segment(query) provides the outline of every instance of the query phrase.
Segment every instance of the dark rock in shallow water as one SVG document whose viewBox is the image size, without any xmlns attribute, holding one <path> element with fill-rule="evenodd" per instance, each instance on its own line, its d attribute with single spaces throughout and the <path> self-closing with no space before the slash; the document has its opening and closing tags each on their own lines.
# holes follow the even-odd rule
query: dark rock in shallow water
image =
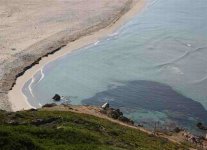
<svg viewBox="0 0 207 150">
<path fill-rule="evenodd" d="M 197 127 L 201 130 L 207 130 L 207 126 L 204 126 L 200 121 L 197 125 Z"/>
<path fill-rule="evenodd" d="M 55 94 L 55 95 L 52 99 L 56 101 L 60 101 L 61 100 L 61 96 L 57 94 Z"/>
<path fill-rule="evenodd" d="M 42 106 L 44 108 L 49 107 L 53 107 L 58 105 L 54 103 L 50 103 L 52 104 L 46 104 Z"/>
</svg>

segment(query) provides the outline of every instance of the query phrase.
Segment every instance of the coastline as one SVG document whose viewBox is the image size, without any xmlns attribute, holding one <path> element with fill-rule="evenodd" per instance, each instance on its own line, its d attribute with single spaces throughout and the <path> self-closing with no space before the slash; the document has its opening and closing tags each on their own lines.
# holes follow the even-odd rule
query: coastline
<svg viewBox="0 0 207 150">
<path fill-rule="evenodd" d="M 39 58 L 37 62 L 32 63 L 32 65 L 27 68 L 24 72 L 18 75 L 16 80 L 16 84 L 14 84 L 12 89 L 8 92 L 8 97 L 11 107 L 11 111 L 16 111 L 33 108 L 32 107 L 31 105 L 30 105 L 22 91 L 24 84 L 30 79 L 40 70 L 47 64 L 50 62 L 63 56 L 66 54 L 70 53 L 75 50 L 79 49 L 89 44 L 95 43 L 96 42 L 101 38 L 105 37 L 112 33 L 122 25 L 136 14 L 143 8 L 145 4 L 145 0 L 140 0 L 138 1 L 132 1 L 131 8 L 125 12 L 122 12 L 121 16 L 114 20 L 108 25 L 96 31 L 89 32 L 88 34 L 81 36 L 73 41 L 74 42 L 69 42 L 69 46 L 68 43 L 64 44 L 60 47 L 59 47 L 52 52 L 47 54 L 40 59 Z M 52 54 L 53 55 L 48 55 L 48 54 Z"/>
</svg>

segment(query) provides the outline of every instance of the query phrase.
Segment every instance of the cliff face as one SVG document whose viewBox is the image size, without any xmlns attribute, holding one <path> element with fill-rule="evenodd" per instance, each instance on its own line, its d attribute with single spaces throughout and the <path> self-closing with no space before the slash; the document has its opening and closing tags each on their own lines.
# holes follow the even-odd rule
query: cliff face
<svg viewBox="0 0 207 150">
<path fill-rule="evenodd" d="M 129 10 L 134 0 L 106 0 L 102 1 L 92 0 L 64 0 L 60 1 L 56 0 L 44 0 L 46 1 L 38 0 L 14 0 L 8 1 L 4 0 L 0 2 L 0 78 L 0 109 L 10 110 L 10 105 L 8 101 L 8 91 L 12 89 L 17 77 L 21 76 L 25 71 L 40 61 L 40 59 L 59 50 L 71 42 L 91 33 L 106 27 L 118 20 L 121 16 Z"/>
</svg>

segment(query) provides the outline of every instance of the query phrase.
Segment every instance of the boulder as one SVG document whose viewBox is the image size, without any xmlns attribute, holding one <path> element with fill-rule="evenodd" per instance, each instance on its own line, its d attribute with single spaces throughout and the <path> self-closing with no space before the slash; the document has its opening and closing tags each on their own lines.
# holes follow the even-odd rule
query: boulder
<svg viewBox="0 0 207 150">
<path fill-rule="evenodd" d="M 60 101 L 61 100 L 61 96 L 57 94 L 55 94 L 55 95 L 52 99 L 55 101 Z"/>
<path fill-rule="evenodd" d="M 134 126 L 139 127 L 144 127 L 144 125 L 142 124 L 137 124 Z"/>
<path fill-rule="evenodd" d="M 204 126 L 200 121 L 197 125 L 197 127 L 201 130 L 207 130 L 207 126 Z"/>
<path fill-rule="evenodd" d="M 107 107 L 101 107 L 103 108 L 99 111 L 103 114 L 107 114 L 106 115 L 111 118 L 120 120 L 122 122 L 129 124 L 134 125 L 134 122 L 128 118 L 122 115 L 124 114 L 120 111 L 120 109 L 109 108 Z"/>
<path fill-rule="evenodd" d="M 121 109 L 117 109 L 116 112 L 121 116 L 124 114 L 119 110 Z"/>
<path fill-rule="evenodd" d="M 119 116 L 118 120 L 119 120 L 125 123 L 129 124 L 134 125 L 134 121 L 133 121 L 130 119 L 124 116 Z"/>
<path fill-rule="evenodd" d="M 112 109 L 108 109 L 107 112 L 107 116 L 114 119 L 118 119 L 120 115 L 119 112 L 115 111 L 117 110 Z"/>
</svg>

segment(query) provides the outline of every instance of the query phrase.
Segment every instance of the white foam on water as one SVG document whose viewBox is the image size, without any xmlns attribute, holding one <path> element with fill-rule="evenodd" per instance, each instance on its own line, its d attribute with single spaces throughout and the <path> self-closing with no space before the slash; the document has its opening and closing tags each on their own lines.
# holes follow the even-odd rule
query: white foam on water
<svg viewBox="0 0 207 150">
<path fill-rule="evenodd" d="M 24 93 L 23 96 L 25 100 L 25 101 L 30 108 L 36 109 L 36 107 L 34 107 L 28 102 L 27 97 Z M 31 83 L 30 82 L 30 84 L 31 84 Z M 32 94 L 31 93 L 31 95 L 32 95 Z"/>
<path fill-rule="evenodd" d="M 108 35 L 108 38 L 106 38 L 106 41 L 108 41 L 112 39 L 112 38 L 116 38 L 120 33 L 118 31 L 113 33 Z"/>
<path fill-rule="evenodd" d="M 97 45 L 101 42 L 99 41 L 98 41 L 93 44 L 96 45 Z"/>
<path fill-rule="evenodd" d="M 167 69 L 169 69 L 172 73 L 177 74 L 183 75 L 184 74 L 180 68 L 173 66 L 168 66 Z"/>
<path fill-rule="evenodd" d="M 40 71 L 41 75 L 41 77 L 37 83 L 38 83 L 42 80 L 44 79 L 45 75 L 43 71 L 43 67 Z"/>
<path fill-rule="evenodd" d="M 119 32 L 115 32 L 111 34 L 109 34 L 109 37 L 113 37 L 119 35 Z"/>
<path fill-rule="evenodd" d="M 186 45 L 189 47 L 193 46 L 192 45 L 188 43 Z"/>
<path fill-rule="evenodd" d="M 198 80 L 193 81 L 192 83 L 194 84 L 198 84 L 206 80 L 207 80 L 207 75 L 202 78 Z"/>
<path fill-rule="evenodd" d="M 28 87 L 29 91 L 32 96 L 33 98 L 34 96 L 34 95 L 32 91 L 32 87 L 31 87 L 34 82 L 34 77 L 32 77 L 32 79 Z"/>
<path fill-rule="evenodd" d="M 42 106 L 42 104 L 38 103 L 41 108 Z"/>
</svg>

